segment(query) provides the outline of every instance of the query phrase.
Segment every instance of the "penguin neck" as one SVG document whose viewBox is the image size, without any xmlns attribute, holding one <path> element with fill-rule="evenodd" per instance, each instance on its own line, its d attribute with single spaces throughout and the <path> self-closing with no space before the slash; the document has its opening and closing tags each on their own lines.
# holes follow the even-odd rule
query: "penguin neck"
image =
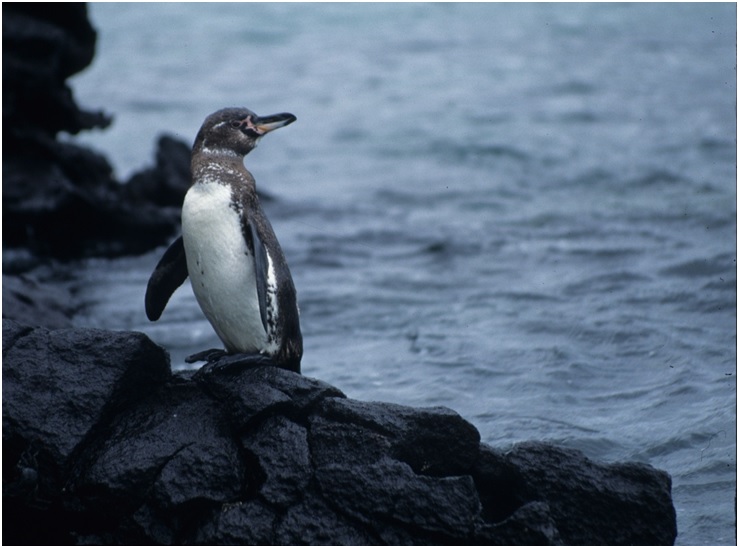
<svg viewBox="0 0 738 546">
<path fill-rule="evenodd" d="M 239 182 L 254 187 L 255 183 L 252 175 L 245 167 L 243 161 L 245 156 L 226 148 L 218 148 L 198 147 L 193 151 L 191 165 L 193 180 L 210 181 L 208 180 L 219 181 L 225 179 L 238 179 Z"/>
<path fill-rule="evenodd" d="M 192 155 L 193 165 L 197 159 L 202 163 L 238 164 L 243 165 L 244 154 L 239 153 L 229 148 L 221 147 L 210 147 L 203 144 L 194 148 Z"/>
</svg>

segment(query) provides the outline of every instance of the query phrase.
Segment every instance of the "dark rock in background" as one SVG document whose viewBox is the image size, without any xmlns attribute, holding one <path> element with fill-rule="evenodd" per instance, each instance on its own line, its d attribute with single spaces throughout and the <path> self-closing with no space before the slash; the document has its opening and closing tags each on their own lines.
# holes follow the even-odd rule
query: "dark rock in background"
<svg viewBox="0 0 738 546">
<path fill-rule="evenodd" d="M 180 209 L 190 182 L 190 144 L 165 135 L 158 140 L 154 166 L 135 173 L 125 185 L 116 180 L 108 160 L 96 151 L 57 139 L 60 132 L 76 134 L 84 130 L 107 127 L 112 120 L 105 113 L 84 111 L 78 107 L 66 79 L 87 67 L 95 53 L 96 33 L 89 22 L 85 4 L 51 4 L 40 9 L 35 4 L 4 3 L 3 12 L 3 249 L 28 249 L 36 256 L 65 260 L 94 256 L 111 257 L 142 253 L 167 243 L 179 232 Z M 4 263 L 4 271 L 20 268 L 20 264 Z"/>
<path fill-rule="evenodd" d="M 181 208 L 186 193 L 190 186 L 191 174 L 190 168 L 191 146 L 171 136 L 163 135 L 158 140 L 154 167 L 145 169 L 133 175 L 124 187 L 124 194 L 136 203 L 152 203 L 160 207 L 172 207 Z"/>
<path fill-rule="evenodd" d="M 3 248 L 24 247 L 39 255 L 65 259 L 87 256 L 112 256 L 143 252 L 166 243 L 178 230 L 179 212 L 160 208 L 159 203 L 134 200 L 114 178 L 108 161 L 98 153 L 57 139 L 59 132 L 75 134 L 82 130 L 107 127 L 111 118 L 100 112 L 85 112 L 78 107 L 65 80 L 90 64 L 95 51 L 96 33 L 89 22 L 85 4 L 54 4 L 41 6 L 33 4 L 4 3 L 3 12 Z"/>
<path fill-rule="evenodd" d="M 167 353 L 140 333 L 63 329 L 52 331 L 3 320 L 4 543 L 78 543 L 403 544 L 577 545 L 674 544 L 676 525 L 668 475 L 645 464 L 597 464 L 575 451 L 540 443 L 519 444 L 506 454 L 480 443 L 477 430 L 451 410 L 353 401 L 328 384 L 277 368 L 262 367 L 226 375 L 171 375 Z"/>
<path fill-rule="evenodd" d="M 2 317 L 12 319 L 24 324 L 42 326 L 49 329 L 72 328 L 71 318 L 75 310 L 73 301 L 68 291 L 52 283 L 44 283 L 29 275 L 2 275 Z"/>
<path fill-rule="evenodd" d="M 95 49 L 96 33 L 87 19 L 87 10 L 85 4 L 50 4 L 42 7 L 28 3 L 14 3 L 3 6 L 3 125 L 14 134 L 34 134 L 39 133 L 53 137 L 62 130 L 76 135 L 80 130 L 107 126 L 110 121 L 103 113 L 82 111 L 75 105 L 71 90 L 64 82 L 67 78 L 87 67 L 92 61 Z"/>
</svg>

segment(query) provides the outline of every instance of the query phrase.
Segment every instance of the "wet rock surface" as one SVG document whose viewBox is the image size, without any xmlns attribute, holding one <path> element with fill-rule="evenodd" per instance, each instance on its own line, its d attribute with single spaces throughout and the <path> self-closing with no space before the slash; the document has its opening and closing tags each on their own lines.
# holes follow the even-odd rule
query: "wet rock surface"
<svg viewBox="0 0 738 546">
<path fill-rule="evenodd" d="M 140 333 L 77 329 L 48 330 L 3 319 L 3 384 L 4 498 L 6 510 L 5 543 L 13 544 L 38 542 L 90 544 L 143 543 L 338 544 L 651 544 L 674 544 L 676 525 L 668 474 L 641 463 L 599 464 L 572 450 L 541 443 L 525 443 L 505 453 L 481 443 L 475 427 L 447 408 L 418 408 L 350 400 L 332 385 L 280 369 L 263 366 L 230 374 L 171 374 L 167 353 Z"/>
<path fill-rule="evenodd" d="M 8 275 L 2 274 L 2 316 L 26 324 L 41 326 L 49 329 L 72 328 L 72 320 L 75 310 L 75 305 L 71 294 L 57 283 L 47 282 L 34 274 Z"/>
</svg>

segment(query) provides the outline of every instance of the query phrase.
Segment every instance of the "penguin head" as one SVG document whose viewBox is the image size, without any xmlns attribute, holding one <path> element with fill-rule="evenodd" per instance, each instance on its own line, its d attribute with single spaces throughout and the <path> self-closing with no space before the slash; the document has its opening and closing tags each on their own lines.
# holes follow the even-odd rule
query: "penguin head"
<svg viewBox="0 0 738 546">
<path fill-rule="evenodd" d="M 297 117 L 288 113 L 283 113 L 266 116 L 258 116 L 250 110 L 245 108 L 225 108 L 214 113 L 206 118 L 197 135 L 194 146 L 194 151 L 203 151 L 207 150 L 214 153 L 236 154 L 242 156 L 248 154 L 257 144 L 260 139 L 269 132 L 294 122 Z"/>
</svg>

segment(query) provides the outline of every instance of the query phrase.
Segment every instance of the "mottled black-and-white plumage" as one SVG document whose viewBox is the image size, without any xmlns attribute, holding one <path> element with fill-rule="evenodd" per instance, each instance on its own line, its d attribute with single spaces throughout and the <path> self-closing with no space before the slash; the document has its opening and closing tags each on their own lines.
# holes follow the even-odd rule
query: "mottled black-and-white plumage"
<svg viewBox="0 0 738 546">
<path fill-rule="evenodd" d="M 157 320 L 174 290 L 189 276 L 198 303 L 229 354 L 263 355 L 279 366 L 299 372 L 302 353 L 302 342 L 295 288 L 283 252 L 268 220 L 260 206 L 253 177 L 243 165 L 243 159 L 266 133 L 293 122 L 296 118 L 291 113 L 260 117 L 246 108 L 227 108 L 208 116 L 197 135 L 192 152 L 192 185 L 186 195 L 182 210 L 182 236 L 171 245 L 153 272 L 146 293 L 146 312 L 150 320 Z"/>
</svg>

